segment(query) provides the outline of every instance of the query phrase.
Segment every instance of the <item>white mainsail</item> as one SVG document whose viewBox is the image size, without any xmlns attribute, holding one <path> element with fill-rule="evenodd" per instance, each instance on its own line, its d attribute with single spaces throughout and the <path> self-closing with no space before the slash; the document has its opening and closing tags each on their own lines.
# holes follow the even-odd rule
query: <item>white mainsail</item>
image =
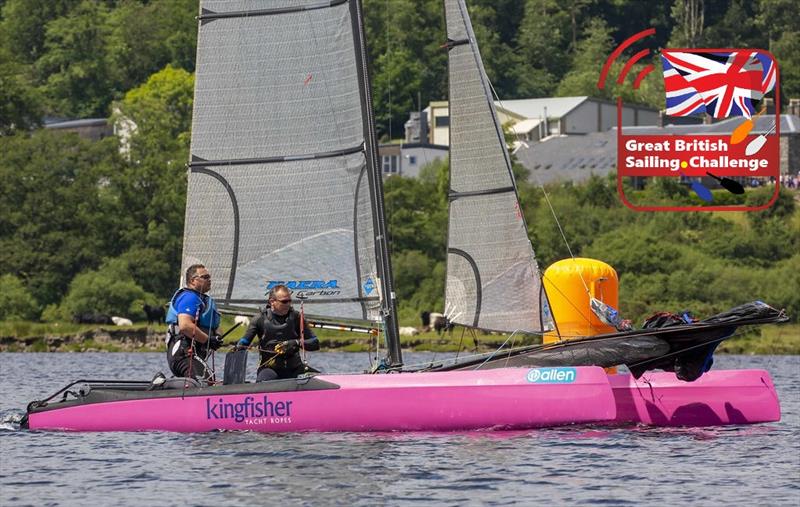
<svg viewBox="0 0 800 507">
<path fill-rule="evenodd" d="M 221 305 L 253 308 L 264 304 L 266 290 L 280 282 L 306 298 L 306 310 L 315 316 L 384 322 L 388 341 L 396 340 L 396 323 L 383 209 L 382 190 L 366 68 L 360 3 L 355 0 L 202 0 L 199 26 L 194 106 L 182 269 L 194 263 L 204 263 L 214 276 L 211 294 Z M 399 345 L 390 363 L 399 363 Z"/>
<path fill-rule="evenodd" d="M 543 328 L 541 279 L 518 200 L 515 182 L 501 127 L 496 116 L 489 82 L 484 69 L 464 0 L 445 0 L 449 61 L 450 171 L 448 248 L 445 311 L 450 321 L 465 326 L 502 331 L 542 332 Z"/>
</svg>

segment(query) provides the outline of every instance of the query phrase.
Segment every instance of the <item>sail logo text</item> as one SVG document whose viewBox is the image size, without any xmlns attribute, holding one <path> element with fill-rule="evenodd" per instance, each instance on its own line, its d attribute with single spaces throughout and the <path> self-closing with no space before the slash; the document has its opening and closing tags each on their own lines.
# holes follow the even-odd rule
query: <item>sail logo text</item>
<svg viewBox="0 0 800 507">
<path fill-rule="evenodd" d="M 527 381 L 533 383 L 571 383 L 575 381 L 577 377 L 577 370 L 573 367 L 554 367 L 552 368 L 539 368 L 531 369 L 527 374 Z"/>
<path fill-rule="evenodd" d="M 210 399 L 206 399 L 207 419 L 232 419 L 236 422 L 240 423 L 248 419 L 259 418 L 259 423 L 286 423 L 291 422 L 291 406 L 294 401 L 279 401 L 273 402 L 268 400 L 268 398 L 265 394 L 261 400 L 257 400 L 252 396 L 248 396 L 242 401 L 238 403 L 226 402 L 221 398 L 215 402 Z"/>
<path fill-rule="evenodd" d="M 296 295 L 303 298 L 310 298 L 324 296 L 337 296 L 341 294 L 339 288 L 337 279 L 331 279 L 329 280 L 289 280 L 285 281 L 273 280 L 268 281 L 267 290 L 270 290 L 278 285 L 285 285 L 289 290 L 296 291 Z"/>
<path fill-rule="evenodd" d="M 330 289 L 338 289 L 338 280 L 334 279 L 330 280 L 296 280 L 280 281 L 272 280 L 268 281 L 267 289 L 271 289 L 278 285 L 285 285 L 291 290 L 307 290 Z"/>
</svg>

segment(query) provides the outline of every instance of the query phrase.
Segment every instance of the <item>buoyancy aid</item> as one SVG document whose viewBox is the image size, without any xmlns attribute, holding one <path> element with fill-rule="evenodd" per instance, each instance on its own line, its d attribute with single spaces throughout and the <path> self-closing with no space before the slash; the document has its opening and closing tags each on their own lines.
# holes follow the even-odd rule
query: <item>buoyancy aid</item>
<svg viewBox="0 0 800 507">
<path fill-rule="evenodd" d="M 300 338 L 299 327 L 299 314 L 292 309 L 286 316 L 285 322 L 281 323 L 276 320 L 278 316 L 273 313 L 272 309 L 266 309 L 261 316 L 264 332 L 263 336 L 260 340 L 259 344 L 260 358 L 261 359 L 259 369 L 266 367 L 277 368 L 296 368 L 302 365 L 302 361 L 299 354 L 285 355 L 277 355 L 272 351 L 279 342 Z"/>
<path fill-rule="evenodd" d="M 175 292 L 170 301 L 169 306 L 165 320 L 168 325 L 168 329 L 166 337 L 166 342 L 168 346 L 173 339 L 179 336 L 181 337 L 181 347 L 185 348 L 191 345 L 191 337 L 181 336 L 178 327 L 178 313 L 175 307 L 175 302 L 182 293 L 187 291 L 191 291 L 198 295 L 201 301 L 200 312 L 196 325 L 208 334 L 219 326 L 221 319 L 221 315 L 217 310 L 214 300 L 209 296 L 189 288 L 184 287 Z M 196 343 L 196 347 L 201 356 L 205 356 L 207 352 L 207 344 Z"/>
<path fill-rule="evenodd" d="M 198 295 L 201 300 L 200 315 L 196 324 L 204 330 L 215 329 L 219 327 L 221 316 L 216 307 L 214 300 L 209 296 L 201 293 L 190 288 L 181 288 L 175 292 L 171 299 L 165 320 L 169 324 L 176 324 L 178 321 L 178 313 L 175 307 L 175 303 L 179 295 L 187 291 L 191 291 Z"/>
</svg>

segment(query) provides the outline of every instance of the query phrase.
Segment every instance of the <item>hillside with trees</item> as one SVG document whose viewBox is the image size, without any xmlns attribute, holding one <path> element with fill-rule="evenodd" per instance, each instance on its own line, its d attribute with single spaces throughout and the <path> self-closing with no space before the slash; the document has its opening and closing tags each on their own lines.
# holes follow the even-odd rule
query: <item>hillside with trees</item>
<svg viewBox="0 0 800 507">
<path fill-rule="evenodd" d="M 141 318 L 142 303 L 164 303 L 176 286 L 180 264 L 193 92 L 197 1 L 91 0 L 0 0 L 0 278 L 4 282 L 0 302 L 0 320 L 63 320 L 78 312 L 95 311 Z M 786 308 L 795 320 L 800 312 L 800 213 L 792 196 L 784 191 L 777 205 L 761 213 L 635 213 L 620 205 L 612 179 L 593 179 L 586 184 L 553 186 L 545 189 L 576 256 L 593 256 L 611 263 L 620 272 L 622 313 L 637 320 L 650 311 L 690 309 L 701 315 L 755 298 Z M 660 73 L 651 74 L 635 97 L 628 88 L 597 90 L 595 85 L 601 63 L 617 43 L 645 28 L 656 27 L 657 35 L 649 40 L 652 49 L 680 45 L 764 48 L 774 52 L 781 67 L 781 97 L 800 97 L 800 23 L 795 3 L 787 0 L 731 1 L 676 0 L 671 4 L 647 0 L 476 0 L 468 2 L 486 67 L 499 96 L 505 99 L 564 95 L 623 96 L 628 100 L 663 107 Z M 364 0 L 377 121 L 383 138 L 399 137 L 410 110 L 447 96 L 443 9 L 439 0 Z M 447 165 L 433 164 L 418 179 L 388 178 L 385 187 L 395 277 L 404 320 L 415 323 L 420 310 L 441 310 L 444 291 Z M 521 199 L 541 268 L 569 254 L 541 189 L 520 180 Z M 118 117 L 131 118 L 138 127 L 126 156 L 120 155 L 117 137 L 90 142 L 68 133 L 39 128 L 45 118 Z M 675 197 L 685 188 L 664 185 L 647 188 L 648 198 Z M 702 21 L 685 13 L 702 6 Z M 750 191 L 747 198 L 759 199 L 759 191 Z"/>
</svg>

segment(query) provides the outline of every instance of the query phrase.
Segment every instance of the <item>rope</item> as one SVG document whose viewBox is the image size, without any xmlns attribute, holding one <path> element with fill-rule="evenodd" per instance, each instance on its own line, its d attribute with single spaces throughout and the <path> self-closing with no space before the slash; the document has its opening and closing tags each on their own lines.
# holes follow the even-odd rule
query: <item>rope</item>
<svg viewBox="0 0 800 507">
<path fill-rule="evenodd" d="M 496 353 L 500 351 L 520 330 L 516 330 L 488 357 L 483 363 L 482 363 L 473 370 L 478 370 L 483 366 L 489 361 L 494 358 Z"/>
</svg>

